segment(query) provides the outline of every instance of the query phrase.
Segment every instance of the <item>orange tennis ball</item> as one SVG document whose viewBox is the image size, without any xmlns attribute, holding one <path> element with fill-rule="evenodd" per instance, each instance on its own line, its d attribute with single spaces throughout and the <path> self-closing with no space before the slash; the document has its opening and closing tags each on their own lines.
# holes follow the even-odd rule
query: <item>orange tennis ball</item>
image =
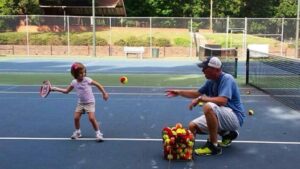
<svg viewBox="0 0 300 169">
<path fill-rule="evenodd" d="M 122 84 L 126 84 L 128 82 L 128 78 L 126 76 L 122 76 L 120 77 L 120 81 Z"/>
<path fill-rule="evenodd" d="M 183 125 L 180 123 L 176 123 L 175 127 L 177 128 L 175 129 L 183 128 Z"/>
</svg>

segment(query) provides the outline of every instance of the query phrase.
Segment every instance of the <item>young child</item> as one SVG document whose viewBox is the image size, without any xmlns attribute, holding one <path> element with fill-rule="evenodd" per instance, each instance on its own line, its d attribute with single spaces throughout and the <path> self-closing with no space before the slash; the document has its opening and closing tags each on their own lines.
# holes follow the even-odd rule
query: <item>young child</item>
<svg viewBox="0 0 300 169">
<path fill-rule="evenodd" d="M 53 87 L 52 86 L 51 91 L 63 92 L 61 93 L 67 94 L 75 88 L 78 98 L 78 102 L 75 111 L 74 115 L 75 131 L 74 131 L 72 136 L 71 137 L 72 139 L 76 139 L 82 137 L 80 127 L 80 119 L 82 114 L 86 112 L 88 115 L 89 120 L 91 123 L 93 127 L 96 132 L 96 141 L 103 141 L 103 135 L 100 131 L 100 129 L 97 121 L 95 115 L 95 98 L 92 89 L 92 85 L 96 86 L 101 92 L 102 96 L 105 101 L 108 100 L 109 96 L 102 85 L 96 81 L 92 80 L 91 78 L 86 76 L 86 69 L 85 67 L 82 63 L 76 62 L 71 66 L 71 73 L 74 78 L 71 83 L 67 88 L 63 88 Z"/>
</svg>

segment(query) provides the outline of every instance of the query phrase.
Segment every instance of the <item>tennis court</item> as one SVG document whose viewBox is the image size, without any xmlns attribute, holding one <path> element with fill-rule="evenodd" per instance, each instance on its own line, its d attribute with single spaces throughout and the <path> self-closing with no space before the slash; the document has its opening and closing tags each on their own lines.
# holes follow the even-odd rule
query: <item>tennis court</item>
<svg viewBox="0 0 300 169">
<path fill-rule="evenodd" d="M 247 117 L 238 138 L 230 148 L 223 149 L 223 154 L 219 156 L 200 157 L 195 155 L 192 161 L 168 161 L 163 158 L 161 131 L 163 127 L 175 125 L 179 121 L 186 127 L 190 121 L 201 114 L 201 107 L 197 108 L 192 111 L 188 110 L 189 100 L 181 98 L 170 99 L 164 96 L 164 90 L 168 88 L 197 88 L 204 80 L 202 73 L 196 65 L 197 61 L 193 60 L 186 61 L 144 60 L 81 60 L 87 67 L 88 75 L 102 83 L 110 95 L 110 99 L 106 102 L 102 101 L 102 96 L 96 92 L 96 115 L 106 140 L 101 143 L 95 142 L 94 132 L 86 116 L 82 117 L 81 122 L 83 138 L 79 140 L 71 140 L 70 137 L 73 131 L 73 113 L 77 99 L 76 94 L 72 93 L 65 95 L 58 93 L 52 93 L 45 99 L 40 98 L 38 91 L 42 80 L 49 79 L 54 84 L 60 86 L 69 84 L 71 80 L 69 69 L 73 59 L 56 60 L 26 59 L 1 59 L 0 64 L 1 72 L 0 101 L 1 108 L 0 131 L 0 168 L 21 169 L 66 169 L 97 168 L 114 169 L 119 168 L 142 169 L 165 168 L 180 169 L 184 168 L 191 169 L 226 168 L 235 169 L 269 169 L 293 169 L 297 167 L 300 147 L 299 122 L 300 116 L 299 112 L 282 103 L 253 87 L 245 85 L 245 79 L 239 71 L 237 80 L 240 86 L 242 97 L 246 110 L 253 109 L 256 114 Z M 130 82 L 125 85 L 120 84 L 118 78 L 122 75 L 126 75 Z M 207 137 L 197 135 L 196 146 L 203 145 Z M 246 62 L 238 62 L 242 67 Z"/>
</svg>

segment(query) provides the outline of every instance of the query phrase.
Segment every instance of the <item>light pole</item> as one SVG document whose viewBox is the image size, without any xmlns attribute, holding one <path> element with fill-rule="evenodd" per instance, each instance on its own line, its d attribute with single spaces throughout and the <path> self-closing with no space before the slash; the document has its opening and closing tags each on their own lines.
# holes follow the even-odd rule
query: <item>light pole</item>
<svg viewBox="0 0 300 169">
<path fill-rule="evenodd" d="M 295 47 L 296 51 L 295 52 L 296 58 L 300 57 L 298 56 L 299 54 L 298 47 L 299 49 L 299 41 L 298 43 L 299 39 L 299 17 L 300 3 L 299 4 L 300 0 L 298 0 L 297 3 L 297 16 L 296 20 L 297 18 L 296 23 L 296 36 L 295 40 L 296 38 Z"/>
<path fill-rule="evenodd" d="M 213 10 L 213 0 L 210 0 L 210 31 L 212 31 L 212 24 Z"/>
<path fill-rule="evenodd" d="M 93 28 L 93 56 L 96 57 L 96 36 L 95 21 L 95 0 L 92 0 L 92 20 L 93 26 L 92 24 Z"/>
</svg>

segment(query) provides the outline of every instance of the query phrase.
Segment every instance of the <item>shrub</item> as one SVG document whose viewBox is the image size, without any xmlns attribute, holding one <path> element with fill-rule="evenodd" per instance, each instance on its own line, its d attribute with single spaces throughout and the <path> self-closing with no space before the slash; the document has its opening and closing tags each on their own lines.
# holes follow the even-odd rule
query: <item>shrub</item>
<svg viewBox="0 0 300 169">
<path fill-rule="evenodd" d="M 134 36 L 132 36 L 128 38 L 127 41 L 127 46 L 148 46 L 149 42 L 148 44 L 148 41 L 141 39 L 138 38 Z"/>
<path fill-rule="evenodd" d="M 106 41 L 107 40 L 102 38 L 96 37 L 96 45 L 99 46 L 107 46 L 108 44 L 108 42 Z"/>
<path fill-rule="evenodd" d="M 126 46 L 127 44 L 127 42 L 125 40 L 121 39 L 117 41 L 114 43 L 114 45 L 119 46 Z"/>
<path fill-rule="evenodd" d="M 154 39 L 154 37 L 152 42 L 153 46 L 163 47 L 167 47 L 171 46 L 171 43 L 169 39 L 164 38 Z"/>
<path fill-rule="evenodd" d="M 190 40 L 182 38 L 176 38 L 174 41 L 175 45 L 178 46 L 182 46 L 186 47 L 190 46 Z"/>
</svg>

